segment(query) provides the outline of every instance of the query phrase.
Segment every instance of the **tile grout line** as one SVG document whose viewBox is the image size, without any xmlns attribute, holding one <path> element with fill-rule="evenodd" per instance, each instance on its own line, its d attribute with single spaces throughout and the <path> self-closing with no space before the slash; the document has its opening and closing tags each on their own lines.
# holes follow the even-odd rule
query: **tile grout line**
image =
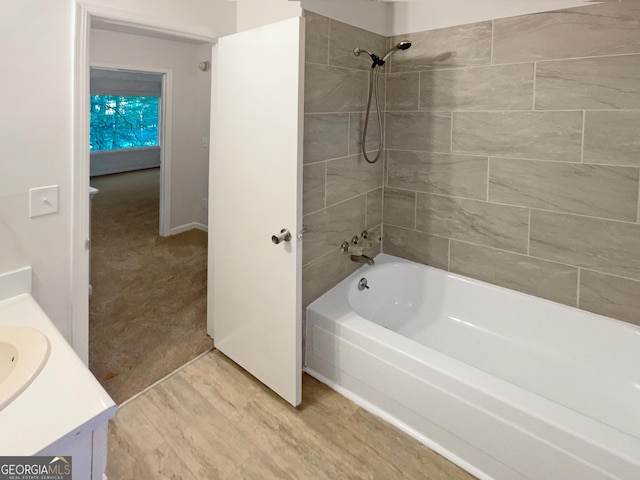
<svg viewBox="0 0 640 480">
<path fill-rule="evenodd" d="M 414 191 L 414 224 L 413 229 L 416 230 L 417 230 L 417 210 L 418 196 L 418 192 L 416 191 Z"/>
<path fill-rule="evenodd" d="M 489 202 L 489 195 L 490 175 L 490 165 L 491 157 L 487 157 L 487 167 L 486 186 L 486 201 Z"/>
<path fill-rule="evenodd" d="M 490 201 L 479 198 L 467 197 L 442 193 L 428 191 L 416 190 L 409 188 L 394 186 L 387 188 L 409 192 L 414 192 L 424 194 L 475 202 L 479 202 L 487 204 L 504 206 L 519 209 L 527 209 L 545 212 L 560 215 L 569 215 L 584 218 L 614 222 L 625 224 L 635 225 L 639 223 L 640 218 L 631 220 L 623 220 L 615 218 L 595 216 L 567 211 L 546 209 L 539 207 L 533 207 L 526 205 L 513 204 L 495 201 Z M 333 206 L 343 202 L 343 201 L 330 205 Z M 345 201 L 355 198 L 360 195 L 357 195 Z"/>
<path fill-rule="evenodd" d="M 416 230 L 417 232 L 433 236 L 440 238 L 449 239 L 454 242 L 464 243 L 465 244 L 493 250 L 509 254 L 527 258 L 539 261 L 576 269 L 580 269 L 587 271 L 618 278 L 634 282 L 640 283 L 640 279 L 618 274 L 610 273 L 590 267 L 579 266 L 533 255 L 529 255 L 519 252 L 489 245 L 471 242 L 472 241 L 458 239 L 420 230 Z M 398 229 L 411 230 L 404 227 L 391 225 Z"/>
<path fill-rule="evenodd" d="M 366 193 L 365 195 L 364 221 L 364 230 L 368 230 L 367 220 L 368 212 L 368 199 L 369 193 Z"/>
<path fill-rule="evenodd" d="M 490 57 L 490 61 L 489 65 L 493 66 L 494 50 L 494 46 L 495 22 L 495 18 L 490 21 L 492 22 L 491 33 L 491 40 Z"/>
<path fill-rule="evenodd" d="M 639 186 L 638 193 L 638 197 L 637 216 L 637 223 L 639 223 L 640 225 L 640 168 L 638 169 L 639 173 L 639 180 L 638 184 Z"/>
<path fill-rule="evenodd" d="M 472 114 L 477 113 L 489 113 L 512 114 L 524 113 L 528 114 L 532 113 L 531 108 L 510 109 L 500 108 L 489 109 L 487 108 L 469 108 L 465 109 L 461 108 L 447 109 L 443 108 L 437 109 L 419 108 L 421 109 L 412 109 L 386 110 L 387 113 L 400 114 L 414 114 L 421 113 L 434 115 L 450 113 Z M 585 108 L 561 108 L 557 109 L 545 109 L 535 110 L 536 113 L 545 114 L 579 112 L 585 111 Z M 636 113 L 640 112 L 640 108 L 634 108 L 616 109 L 612 108 L 604 109 L 590 108 L 586 111 L 599 112 L 627 112 Z M 355 110 L 331 112 L 323 111 L 306 111 L 305 115 L 339 114 L 354 113 L 364 113 L 366 110 Z"/>
<path fill-rule="evenodd" d="M 350 113 L 348 114 L 347 123 L 347 150 L 348 156 L 351 156 L 351 141 L 350 143 L 351 137 L 351 127 L 352 127 L 351 123 L 351 118 L 352 114 Z"/>
<path fill-rule="evenodd" d="M 457 152 L 445 152 L 434 150 L 414 150 L 402 148 L 385 148 L 384 150 L 388 152 L 404 152 L 425 154 L 432 155 L 457 155 L 465 157 L 484 158 L 492 157 L 520 162 L 532 162 L 557 163 L 571 165 L 579 165 L 584 162 L 579 161 L 572 162 L 567 160 L 551 160 L 542 158 L 520 157 L 509 155 L 497 155 L 491 152 L 483 153 Z M 303 166 L 312 165 L 316 165 L 323 162 L 329 162 L 337 160 L 344 160 L 351 157 L 355 157 L 362 154 L 360 152 L 339 157 L 325 158 L 321 160 L 315 160 L 311 162 L 305 162 Z M 606 167 L 629 168 L 637 168 L 637 166 L 626 163 L 605 163 L 592 161 L 583 163 L 590 165 Z M 372 153 L 374 150 L 370 150 L 366 153 Z"/>
<path fill-rule="evenodd" d="M 450 118 L 450 152 L 448 153 L 452 154 L 454 153 L 453 146 L 453 137 L 454 127 L 453 129 L 454 123 L 454 113 L 452 110 Z"/>
<path fill-rule="evenodd" d="M 397 71 L 388 73 L 400 74 L 405 73 L 430 72 L 434 72 L 452 70 L 468 70 L 515 65 L 521 65 L 535 62 L 542 63 L 567 61 L 604 58 L 626 56 L 633 56 L 640 55 L 640 53 L 622 53 L 620 54 L 605 54 L 588 56 L 555 58 L 547 59 L 530 59 L 518 61 L 473 65 L 451 66 L 431 66 L 414 70 L 410 69 Z M 354 70 L 362 70 L 351 67 L 344 67 L 338 66 L 342 68 L 350 68 Z M 325 65 L 322 64 L 311 62 L 306 62 L 318 65 Z"/>
<path fill-rule="evenodd" d="M 335 207 L 356 199 L 359 197 L 365 196 L 369 193 L 373 192 L 375 190 L 381 187 L 376 187 L 369 190 L 364 191 L 346 199 L 338 201 L 338 202 L 330 204 L 327 207 L 318 209 L 303 215 L 303 219 L 308 216 L 317 214 L 327 209 Z"/>
<path fill-rule="evenodd" d="M 318 257 L 315 258 L 302 265 L 302 268 L 313 266 L 314 264 L 318 263 L 326 257 L 334 253 L 334 249 L 332 249 L 324 253 Z M 335 248 L 339 250 L 340 246 Z"/>
<path fill-rule="evenodd" d="M 328 161 L 325 161 L 324 164 L 324 205 L 323 209 L 327 209 L 327 200 L 328 194 L 327 196 L 328 172 Z"/>
<path fill-rule="evenodd" d="M 418 98 L 417 100 L 418 110 L 419 112 L 421 109 L 421 87 L 422 79 L 421 81 L 422 76 L 422 72 L 418 72 L 418 90 L 417 94 Z"/>
<path fill-rule="evenodd" d="M 422 150 L 414 150 L 408 149 L 392 148 L 387 151 L 404 152 L 424 154 L 447 155 L 455 155 L 469 157 L 486 158 L 490 157 L 498 159 L 517 161 L 540 162 L 561 164 L 578 165 L 583 162 L 578 161 L 556 160 L 543 159 L 539 158 L 520 157 L 500 155 L 496 155 L 495 153 L 485 153 L 453 152 L 434 151 Z M 616 164 L 592 162 L 584 162 L 588 165 L 612 167 L 638 168 L 636 165 L 624 164 Z M 328 160 L 336 160 L 348 157 L 339 157 L 337 158 Z M 314 163 L 320 163 L 318 161 Z M 313 162 L 307 164 L 312 164 Z"/>
<path fill-rule="evenodd" d="M 382 168 L 382 184 L 380 188 L 381 201 L 380 202 L 380 252 L 383 253 L 384 249 L 383 245 L 384 243 L 384 197 L 385 191 L 386 177 L 388 173 L 388 164 L 387 160 L 386 149 L 383 149 Z"/>
<path fill-rule="evenodd" d="M 543 62 L 556 62 L 578 60 L 592 59 L 617 57 L 628 56 L 636 56 L 640 55 L 637 51 L 636 53 L 626 53 L 606 54 L 583 56 L 568 57 L 547 59 L 538 60 L 536 61 Z M 525 63 L 523 62 L 517 62 L 520 63 Z"/>
<path fill-rule="evenodd" d="M 332 24 L 331 19 L 329 19 L 327 31 L 327 66 L 330 66 L 330 51 L 331 41 L 330 43 L 331 35 L 331 29 L 332 31 L 331 24 Z"/>
<path fill-rule="evenodd" d="M 602 275 L 610 276 L 622 279 L 640 284 L 640 279 L 617 274 L 614 274 L 597 270 L 593 268 L 581 266 L 576 267 L 579 268 L 586 272 L 590 272 L 595 273 Z"/>
</svg>

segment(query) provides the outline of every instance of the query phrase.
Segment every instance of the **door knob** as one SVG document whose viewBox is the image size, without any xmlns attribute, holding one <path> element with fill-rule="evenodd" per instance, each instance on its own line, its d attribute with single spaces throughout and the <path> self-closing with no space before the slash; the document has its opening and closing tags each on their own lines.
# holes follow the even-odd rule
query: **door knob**
<svg viewBox="0 0 640 480">
<path fill-rule="evenodd" d="M 291 240 L 291 234 L 288 229 L 284 228 L 280 231 L 280 233 L 271 237 L 272 242 L 277 245 L 284 241 L 288 241 L 287 242 Z"/>
</svg>

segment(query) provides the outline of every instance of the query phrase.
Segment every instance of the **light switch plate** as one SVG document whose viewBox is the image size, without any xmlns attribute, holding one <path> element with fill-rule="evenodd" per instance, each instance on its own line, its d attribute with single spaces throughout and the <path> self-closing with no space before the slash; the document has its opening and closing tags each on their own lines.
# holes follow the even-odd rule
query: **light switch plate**
<svg viewBox="0 0 640 480">
<path fill-rule="evenodd" d="M 58 211 L 58 200 L 59 188 L 57 184 L 49 186 L 33 188 L 29 189 L 29 216 L 30 218 L 57 213 Z"/>
</svg>

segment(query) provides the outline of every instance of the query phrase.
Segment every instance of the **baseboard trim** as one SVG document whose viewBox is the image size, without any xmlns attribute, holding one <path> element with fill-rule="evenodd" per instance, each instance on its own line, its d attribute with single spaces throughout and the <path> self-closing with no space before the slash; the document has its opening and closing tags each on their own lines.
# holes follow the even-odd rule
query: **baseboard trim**
<svg viewBox="0 0 640 480">
<path fill-rule="evenodd" d="M 208 226 L 203 224 L 199 222 L 192 222 L 187 224 L 176 227 L 170 229 L 170 235 L 178 234 L 189 230 L 196 229 L 206 232 L 208 232 Z"/>
</svg>

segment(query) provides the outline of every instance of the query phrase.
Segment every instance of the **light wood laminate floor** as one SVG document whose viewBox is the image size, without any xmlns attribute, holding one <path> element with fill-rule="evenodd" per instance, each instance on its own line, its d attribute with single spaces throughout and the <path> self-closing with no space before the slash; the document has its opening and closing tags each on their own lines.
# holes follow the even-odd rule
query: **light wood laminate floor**
<svg viewBox="0 0 640 480">
<path fill-rule="evenodd" d="M 471 480 L 475 478 L 418 442 L 372 415 L 309 376 L 304 376 L 302 406 L 295 410 L 219 352 L 214 350 L 124 406 L 110 426 L 107 476 L 109 480 L 134 479 L 214 480 L 221 479 L 385 479 Z"/>
</svg>

